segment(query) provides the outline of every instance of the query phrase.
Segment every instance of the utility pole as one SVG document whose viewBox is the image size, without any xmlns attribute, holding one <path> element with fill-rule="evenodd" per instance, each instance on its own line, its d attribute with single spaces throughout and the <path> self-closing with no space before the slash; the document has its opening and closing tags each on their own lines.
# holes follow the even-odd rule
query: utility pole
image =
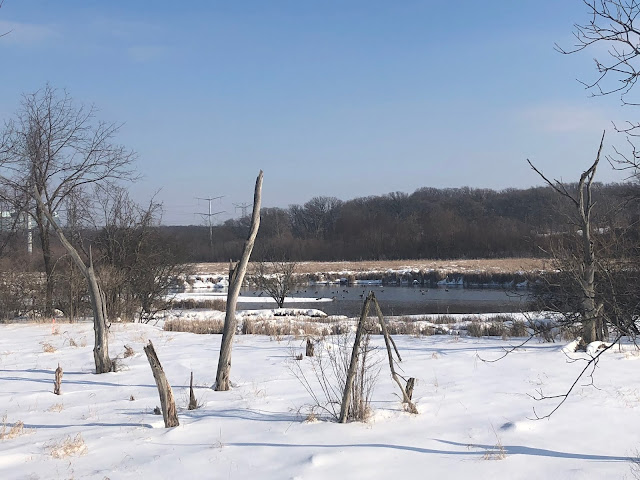
<svg viewBox="0 0 640 480">
<path fill-rule="evenodd" d="M 239 209 L 241 209 L 243 218 L 247 216 L 248 208 L 249 208 L 253 205 L 249 203 L 244 203 L 238 204 L 234 203 L 233 205 L 235 206 L 236 210 Z"/>
<path fill-rule="evenodd" d="M 223 213 L 226 211 L 212 212 L 212 201 L 214 200 L 223 198 L 225 196 L 218 196 L 216 197 L 195 197 L 199 200 L 204 200 L 208 201 L 208 213 L 197 213 L 204 218 L 206 217 L 209 228 L 209 239 L 211 254 L 213 260 L 213 247 L 212 218 L 216 215 Z"/>
</svg>

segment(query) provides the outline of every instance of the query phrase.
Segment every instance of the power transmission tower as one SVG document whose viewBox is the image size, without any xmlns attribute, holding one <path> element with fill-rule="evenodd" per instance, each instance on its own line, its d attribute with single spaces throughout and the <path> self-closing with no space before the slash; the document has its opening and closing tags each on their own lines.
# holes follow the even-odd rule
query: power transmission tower
<svg viewBox="0 0 640 480">
<path fill-rule="evenodd" d="M 252 206 L 252 204 L 244 203 L 240 203 L 238 204 L 234 203 L 233 205 L 235 206 L 236 210 L 239 209 L 241 209 L 243 218 L 247 216 L 248 208 Z"/>
<path fill-rule="evenodd" d="M 212 219 L 214 216 L 225 212 L 226 211 L 212 212 L 212 201 L 223 198 L 225 196 L 219 196 L 215 197 L 195 197 L 199 200 L 204 200 L 208 201 L 208 213 L 203 213 L 197 212 L 204 218 L 206 218 L 209 228 L 209 239 L 211 254 L 213 260 L 213 238 L 212 225 L 213 227 Z"/>
</svg>

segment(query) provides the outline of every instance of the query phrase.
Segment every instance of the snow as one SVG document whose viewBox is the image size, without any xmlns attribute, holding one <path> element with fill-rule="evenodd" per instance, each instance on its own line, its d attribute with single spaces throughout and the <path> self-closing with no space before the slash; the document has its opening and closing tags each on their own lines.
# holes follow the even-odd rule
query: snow
<svg viewBox="0 0 640 480">
<path fill-rule="evenodd" d="M 416 416 L 403 412 L 395 386 L 384 367 L 374 393 L 374 413 L 369 423 L 336 424 L 325 420 L 306 422 L 304 405 L 312 400 L 290 370 L 295 352 L 304 352 L 304 338 L 237 335 L 234 342 L 231 392 L 212 392 L 221 336 L 170 332 L 145 324 L 112 324 L 110 336 L 110 353 L 122 357 L 125 344 L 133 348 L 135 355 L 120 360 L 120 372 L 93 375 L 92 330 L 90 323 L 57 324 L 57 330 L 46 324 L 0 324 L 0 416 L 6 415 L 5 429 L 0 422 L 0 435 L 21 421 L 25 428 L 0 440 L 0 479 L 77 478 L 89 479 L 192 478 L 258 479 L 396 478 L 553 479 L 608 479 L 631 478 L 629 459 L 640 446 L 640 380 L 637 374 L 637 349 L 614 347 L 603 354 L 594 377 L 596 388 L 581 381 L 573 395 L 549 420 L 532 420 L 533 410 L 544 415 L 556 405 L 555 401 L 538 402 L 531 398 L 539 390 L 551 395 L 565 392 L 584 362 L 568 362 L 562 345 L 532 342 L 495 364 L 481 361 L 498 358 L 515 340 L 443 336 L 394 336 L 403 358 L 403 374 L 417 379 L 414 395 L 420 414 Z M 180 427 L 163 429 L 162 417 L 151 414 L 160 399 L 142 347 L 151 338 L 174 392 L 179 409 Z M 187 411 L 189 374 L 193 370 L 200 409 Z M 64 370 L 61 397 L 52 394 L 54 371 L 59 363 Z M 384 353 L 381 337 L 374 337 L 374 345 Z M 304 358 L 299 365 L 309 370 L 311 360 Z M 43 351 L 46 344 L 56 349 L 51 354 Z"/>
</svg>

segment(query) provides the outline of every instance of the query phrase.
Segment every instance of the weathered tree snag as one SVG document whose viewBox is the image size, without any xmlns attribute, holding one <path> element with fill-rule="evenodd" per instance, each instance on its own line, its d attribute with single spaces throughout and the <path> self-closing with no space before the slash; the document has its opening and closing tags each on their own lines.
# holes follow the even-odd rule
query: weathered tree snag
<svg viewBox="0 0 640 480">
<path fill-rule="evenodd" d="M 190 381 L 190 398 L 188 406 L 188 410 L 192 410 L 197 409 L 198 405 L 197 402 L 194 392 L 193 387 L 193 372 L 191 372 Z"/>
<path fill-rule="evenodd" d="M 237 299 L 245 276 L 249 260 L 259 228 L 260 219 L 261 194 L 263 179 L 263 173 L 261 169 L 256 180 L 251 225 L 249 235 L 244 245 L 243 252 L 240 261 L 235 266 L 230 265 L 228 294 L 227 298 L 225 320 L 217 369 L 216 380 L 214 388 L 217 391 L 227 391 L 230 387 L 230 376 L 232 345 L 233 338 L 236 330 L 236 320 L 235 316 Z"/>
<path fill-rule="evenodd" d="M 580 312 L 582 324 L 582 339 L 585 345 L 598 340 L 603 341 L 609 336 L 605 329 L 601 308 L 596 303 L 596 287 L 595 283 L 596 259 L 592 237 L 591 215 L 594 203 L 592 196 L 592 185 L 601 156 L 605 134 L 603 133 L 596 158 L 592 164 L 581 176 L 577 188 L 576 196 L 569 193 L 564 183 L 558 181 L 552 182 L 528 160 L 529 165 L 540 177 L 560 195 L 568 199 L 578 211 L 575 220 L 577 226 L 581 229 L 581 257 L 579 266 L 575 274 L 581 291 Z"/>
<path fill-rule="evenodd" d="M 412 395 L 415 384 L 415 379 L 414 377 L 410 377 L 407 382 L 406 389 L 405 387 L 406 393 L 407 395 L 410 400 L 412 399 Z"/>
<path fill-rule="evenodd" d="M 108 353 L 108 335 L 107 317 L 103 291 L 100 287 L 94 269 L 91 254 L 89 256 L 89 267 L 83 261 L 75 247 L 70 243 L 42 200 L 40 191 L 34 188 L 34 196 L 38 205 L 54 230 L 60 241 L 68 253 L 80 270 L 87 281 L 94 318 L 94 326 L 95 342 L 93 351 L 96 369 L 96 373 L 99 374 L 112 371 L 113 365 Z"/>
<path fill-rule="evenodd" d="M 357 328 L 348 371 L 345 383 L 345 388 L 343 394 L 339 419 L 339 423 L 346 423 L 350 405 L 354 380 L 356 373 L 360 344 L 366 321 L 370 307 L 371 299 L 374 293 L 371 291 L 364 302 Z"/>
<path fill-rule="evenodd" d="M 150 339 L 148 345 L 143 347 L 149 362 L 160 396 L 161 407 L 164 420 L 165 428 L 175 427 L 179 425 L 175 403 L 171 387 L 167 380 L 152 343 Z"/>
<path fill-rule="evenodd" d="M 308 357 L 313 357 L 314 355 L 314 345 L 310 338 L 307 338 L 306 343 L 306 348 L 305 355 Z"/>
<path fill-rule="evenodd" d="M 59 395 L 61 395 L 61 384 L 63 373 L 63 371 L 59 364 L 55 372 L 54 390 L 54 394 Z"/>
<path fill-rule="evenodd" d="M 403 399 L 403 403 L 407 405 L 407 409 L 410 413 L 417 414 L 418 412 L 416 407 L 401 382 L 400 377 L 396 372 L 394 366 L 394 362 L 391 347 L 392 340 L 387 328 L 379 305 L 372 290 L 369 295 L 375 306 L 377 315 L 383 334 L 388 355 L 389 364 L 392 377 L 401 391 Z M 397 348 L 395 348 L 395 341 L 393 345 L 400 361 L 401 361 Z"/>
</svg>

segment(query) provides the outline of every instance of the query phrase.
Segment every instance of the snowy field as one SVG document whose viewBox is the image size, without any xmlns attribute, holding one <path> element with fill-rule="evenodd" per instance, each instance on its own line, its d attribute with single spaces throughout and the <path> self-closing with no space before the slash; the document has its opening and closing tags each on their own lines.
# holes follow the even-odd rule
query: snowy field
<svg viewBox="0 0 640 480">
<path fill-rule="evenodd" d="M 221 336 L 170 332 L 142 324 L 114 324 L 111 329 L 110 355 L 123 357 L 125 344 L 136 353 L 121 360 L 120 372 L 93 375 L 93 333 L 90 324 L 59 324 L 57 331 L 44 324 L 0 325 L 0 465 L 0 479 L 136 479 L 147 478 L 278 479 L 465 478 L 484 479 L 634 479 L 629 460 L 640 450 L 640 357 L 635 350 L 614 348 L 604 355 L 594 377 L 596 388 L 580 386 L 560 410 L 548 420 L 531 420 L 534 406 L 540 415 L 555 407 L 554 401 L 537 402 L 530 397 L 540 388 L 547 394 L 560 394 L 571 384 L 583 363 L 568 363 L 562 344 L 534 343 L 496 363 L 485 363 L 479 358 L 494 359 L 514 340 L 446 336 L 396 336 L 405 375 L 417 377 L 414 395 L 420 414 L 416 416 L 404 412 L 384 363 L 373 396 L 373 415 L 367 423 L 336 424 L 326 420 L 305 421 L 309 395 L 291 372 L 294 353 L 304 352 L 302 338 L 236 335 L 231 373 L 235 388 L 228 392 L 212 392 Z M 160 399 L 142 346 L 151 338 L 174 391 L 179 410 L 180 427 L 163 429 L 162 417 L 151 413 Z M 200 409 L 187 411 L 189 374 L 193 370 Z M 64 370 L 61 396 L 52 394 L 54 371 L 59 363 Z M 300 365 L 308 370 L 312 362 L 305 357 Z M 381 337 L 375 337 L 374 345 L 382 347 Z"/>
</svg>

